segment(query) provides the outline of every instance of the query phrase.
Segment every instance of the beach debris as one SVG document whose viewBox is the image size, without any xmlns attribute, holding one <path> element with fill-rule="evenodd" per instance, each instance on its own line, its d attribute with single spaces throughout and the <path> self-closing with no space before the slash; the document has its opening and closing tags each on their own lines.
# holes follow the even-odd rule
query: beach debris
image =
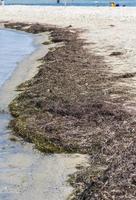
<svg viewBox="0 0 136 200">
<path fill-rule="evenodd" d="M 118 52 L 113 52 L 109 55 L 112 56 L 119 56 L 123 55 L 123 52 L 122 52 L 116 51 Z"/>
</svg>

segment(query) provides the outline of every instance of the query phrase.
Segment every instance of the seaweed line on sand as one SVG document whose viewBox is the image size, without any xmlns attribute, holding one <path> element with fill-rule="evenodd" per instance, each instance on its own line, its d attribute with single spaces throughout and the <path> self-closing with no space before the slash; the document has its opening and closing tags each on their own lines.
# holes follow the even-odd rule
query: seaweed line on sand
<svg viewBox="0 0 136 200">
<path fill-rule="evenodd" d="M 136 143 L 135 127 L 136 127 L 135 115 L 127 112 L 122 105 L 125 100 L 131 98 L 125 94 L 125 86 L 121 88 L 118 86 L 114 87 L 114 83 L 122 80 L 124 76 L 119 76 L 115 77 L 110 71 L 108 66 L 104 63 L 104 59 L 87 51 L 85 47 L 86 41 L 79 37 L 82 30 L 75 30 L 71 27 L 61 28 L 51 26 L 36 24 L 14 23 L 6 23 L 4 27 L 18 29 L 36 34 L 40 32 L 50 32 L 51 42 L 57 43 L 61 43 L 62 45 L 52 49 L 41 59 L 42 63 L 39 67 L 39 71 L 34 78 L 20 85 L 17 89 L 22 91 L 16 99 L 14 99 L 10 105 L 10 111 L 15 118 L 11 121 L 11 128 L 18 134 L 29 141 L 35 143 L 36 147 L 42 151 L 47 152 L 75 152 L 88 153 L 90 156 L 90 167 L 85 168 L 70 177 L 69 182 L 74 186 L 75 190 L 69 199 L 82 200 L 121 200 L 135 199 L 136 195 L 135 189 L 136 185 Z"/>
</svg>

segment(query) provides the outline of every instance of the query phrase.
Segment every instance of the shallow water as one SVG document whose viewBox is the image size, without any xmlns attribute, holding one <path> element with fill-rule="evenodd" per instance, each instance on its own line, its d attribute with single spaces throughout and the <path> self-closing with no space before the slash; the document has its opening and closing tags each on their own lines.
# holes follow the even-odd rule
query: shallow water
<svg viewBox="0 0 136 200">
<path fill-rule="evenodd" d="M 19 138 L 13 136 L 11 132 L 7 127 L 11 118 L 10 114 L 0 113 L 0 200 L 65 200 L 71 192 L 72 188 L 66 182 L 68 175 L 76 171 L 76 166 L 80 164 L 81 165 L 86 163 L 87 157 L 84 155 L 72 154 L 74 155 L 58 154 L 48 155 L 42 154 L 38 151 L 34 149 L 32 144 L 25 143 Z M 1 85 L 10 77 L 17 66 L 17 62 L 18 62 L 27 55 L 31 53 L 34 49 L 33 42 L 33 38 L 28 34 L 13 31 L 5 30 L 0 30 L 0 35 L 2 34 L 3 41 L 0 39 L 2 50 L 2 55 L 0 55 L 0 70 L 1 68 L 0 83 Z"/>
<path fill-rule="evenodd" d="M 27 55 L 33 52 L 35 48 L 32 44 L 33 42 L 33 38 L 24 33 L 18 33 L 14 31 L 0 29 L 0 86 L 10 77 L 12 73 L 15 69 L 16 68 L 18 63 Z"/>
</svg>

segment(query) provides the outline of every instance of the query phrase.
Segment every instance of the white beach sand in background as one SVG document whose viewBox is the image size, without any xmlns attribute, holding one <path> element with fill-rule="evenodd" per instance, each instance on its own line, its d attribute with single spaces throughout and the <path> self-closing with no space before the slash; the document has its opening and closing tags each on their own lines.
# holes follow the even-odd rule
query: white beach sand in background
<svg viewBox="0 0 136 200">
<path fill-rule="evenodd" d="M 91 43 L 87 48 L 91 51 L 101 56 L 104 56 L 104 60 L 108 65 L 111 73 L 115 75 L 127 73 L 131 73 L 136 72 L 136 8 L 124 7 L 115 8 L 105 7 L 58 7 L 26 6 L 7 6 L 3 7 L 0 7 L 0 21 L 29 22 L 35 22 L 51 24 L 60 26 L 64 27 L 70 25 L 71 25 L 75 28 L 82 28 L 86 30 L 81 36 Z M 134 95 L 130 102 L 124 102 L 124 106 L 131 111 L 132 110 L 136 109 L 136 106 L 132 106 L 132 102 L 135 103 L 136 97 L 136 78 L 134 77 L 122 81 L 118 81 L 118 85 L 114 85 L 115 88 L 120 87 L 126 87 L 128 95 Z M 124 55 L 114 57 L 108 56 L 113 52 L 120 52 Z"/>
</svg>

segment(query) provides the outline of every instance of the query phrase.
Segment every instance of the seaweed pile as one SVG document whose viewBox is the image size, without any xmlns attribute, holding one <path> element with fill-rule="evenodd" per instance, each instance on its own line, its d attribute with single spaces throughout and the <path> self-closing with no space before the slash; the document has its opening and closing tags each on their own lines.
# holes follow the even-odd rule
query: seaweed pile
<svg viewBox="0 0 136 200">
<path fill-rule="evenodd" d="M 81 30 L 76 30 L 71 27 L 61 28 L 51 26 L 36 24 L 10 23 L 6 23 L 5 27 L 23 30 L 36 34 L 40 32 L 50 32 L 50 38 L 52 43 L 60 44 L 54 48 L 51 48 L 49 52 L 41 60 L 42 64 L 39 67 L 39 71 L 33 79 L 21 84 L 17 89 L 22 92 L 18 96 L 10 105 L 10 111 L 15 118 L 11 121 L 11 126 L 15 133 L 21 136 L 28 141 L 33 142 L 39 150 L 50 153 L 57 152 L 73 152 L 88 153 L 90 156 L 90 166 L 78 172 L 70 178 L 70 182 L 75 188 L 75 193 L 69 198 L 75 200 L 121 200 L 132 200 L 136 199 L 136 137 L 135 130 L 136 124 L 135 115 L 129 113 L 123 108 L 122 103 L 127 96 L 123 89 L 117 88 L 113 88 L 114 83 L 118 81 L 122 76 L 115 78 L 110 72 L 109 67 L 104 62 L 103 58 L 95 55 L 91 53 L 85 48 L 86 42 L 79 37 Z M 112 94 L 120 94 L 117 99 L 113 99 Z"/>
</svg>

